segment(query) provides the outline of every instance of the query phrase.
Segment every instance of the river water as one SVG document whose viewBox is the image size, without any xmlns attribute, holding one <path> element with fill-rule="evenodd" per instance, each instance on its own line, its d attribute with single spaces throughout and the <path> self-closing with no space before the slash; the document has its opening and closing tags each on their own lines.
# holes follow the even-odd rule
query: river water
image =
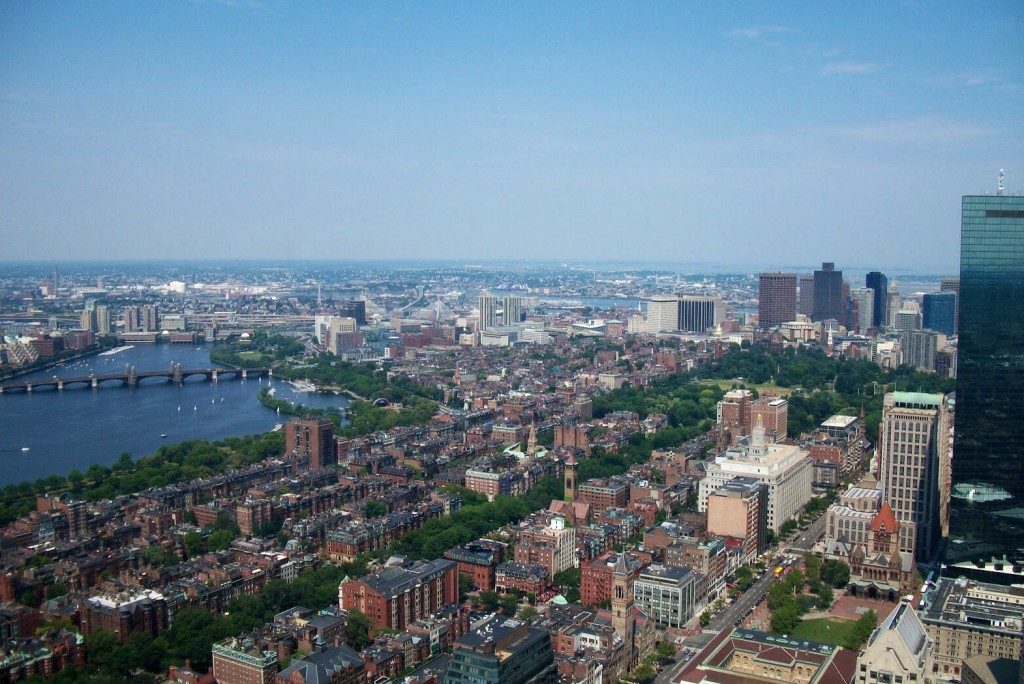
<svg viewBox="0 0 1024 684">
<path fill-rule="evenodd" d="M 211 440 L 264 432 L 287 419 L 259 403 L 256 394 L 270 382 L 275 389 L 275 397 L 319 408 L 349 404 L 342 396 L 297 391 L 288 381 L 226 378 L 214 384 L 199 376 L 188 379 L 180 386 L 163 379 L 146 379 L 135 390 L 110 381 L 93 390 L 77 384 L 62 391 L 46 388 L 27 393 L 7 393 L 0 395 L 0 485 L 51 475 L 64 475 L 73 469 L 83 470 L 93 463 L 111 465 L 123 451 L 137 457 L 153 454 L 160 446 L 190 439 Z M 134 364 L 137 371 L 167 370 L 172 362 L 180 362 L 182 369 L 211 367 L 208 345 L 145 344 L 113 354 L 92 356 L 10 380 L 18 381 L 123 372 L 127 363 Z"/>
</svg>

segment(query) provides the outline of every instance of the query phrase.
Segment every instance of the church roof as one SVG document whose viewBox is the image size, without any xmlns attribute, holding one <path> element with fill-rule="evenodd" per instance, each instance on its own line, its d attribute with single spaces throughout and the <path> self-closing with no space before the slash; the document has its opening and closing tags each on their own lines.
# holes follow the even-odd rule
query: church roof
<svg viewBox="0 0 1024 684">
<path fill-rule="evenodd" d="M 899 523 L 891 506 L 888 501 L 884 501 L 879 511 L 872 520 L 871 525 L 873 531 L 878 532 L 882 530 L 890 534 L 894 534 L 898 531 L 900 527 Z"/>
</svg>

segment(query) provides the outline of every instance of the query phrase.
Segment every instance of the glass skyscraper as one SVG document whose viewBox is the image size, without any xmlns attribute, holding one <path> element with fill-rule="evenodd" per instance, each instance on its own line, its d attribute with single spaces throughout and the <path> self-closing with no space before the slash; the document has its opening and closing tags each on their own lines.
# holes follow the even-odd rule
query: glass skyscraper
<svg viewBox="0 0 1024 684">
<path fill-rule="evenodd" d="M 947 563 L 1007 557 L 1003 569 L 1024 561 L 1024 196 L 996 196 L 964 196 L 962 202 L 962 222 L 958 358 L 949 542 L 947 546 Z"/>
<path fill-rule="evenodd" d="M 940 292 L 936 293 L 928 293 L 923 296 L 922 312 L 923 316 L 923 327 L 950 336 L 954 335 L 955 330 L 956 302 L 957 295 L 953 292 Z"/>
<path fill-rule="evenodd" d="M 872 290 L 874 294 L 873 310 L 872 315 L 872 327 L 879 329 L 885 326 L 887 320 L 888 290 L 888 281 L 886 276 L 880 272 L 869 272 L 866 276 L 866 287 Z"/>
</svg>

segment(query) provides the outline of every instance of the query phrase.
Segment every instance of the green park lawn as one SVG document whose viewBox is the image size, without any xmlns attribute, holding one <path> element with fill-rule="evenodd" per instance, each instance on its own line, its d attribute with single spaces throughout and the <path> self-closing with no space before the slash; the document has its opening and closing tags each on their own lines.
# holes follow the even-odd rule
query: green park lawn
<svg viewBox="0 0 1024 684">
<path fill-rule="evenodd" d="M 827 644 L 842 645 L 852 632 L 856 621 L 827 618 L 802 620 L 789 636 L 793 638 Z"/>
</svg>

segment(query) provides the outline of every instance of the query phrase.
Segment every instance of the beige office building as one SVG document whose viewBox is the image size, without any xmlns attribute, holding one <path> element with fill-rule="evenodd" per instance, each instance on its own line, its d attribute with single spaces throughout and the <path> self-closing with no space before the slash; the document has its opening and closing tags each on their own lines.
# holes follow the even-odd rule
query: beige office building
<svg viewBox="0 0 1024 684">
<path fill-rule="evenodd" d="M 854 684 L 922 684 L 930 677 L 932 646 L 925 627 L 909 603 L 900 603 L 882 622 L 874 631 L 858 658 L 858 666 Z"/>
<path fill-rule="evenodd" d="M 942 394 L 894 392 L 885 396 L 878 440 L 880 479 L 883 500 L 889 502 L 901 524 L 900 551 L 914 554 L 918 560 L 930 560 L 939 546 L 941 530 L 940 513 L 943 498 L 940 494 L 940 422 L 946 426 L 948 418 L 942 415 L 949 407 Z"/>
<path fill-rule="evenodd" d="M 796 516 L 812 496 L 812 466 L 807 452 L 794 445 L 767 443 L 763 423 L 759 420 L 754 428 L 752 436 L 731 447 L 706 464 L 706 476 L 700 481 L 698 506 L 701 512 L 706 512 L 709 496 L 735 477 L 749 477 L 759 480 L 767 488 L 767 507 L 766 522 L 769 529 L 778 532 L 784 522 Z"/>
</svg>

